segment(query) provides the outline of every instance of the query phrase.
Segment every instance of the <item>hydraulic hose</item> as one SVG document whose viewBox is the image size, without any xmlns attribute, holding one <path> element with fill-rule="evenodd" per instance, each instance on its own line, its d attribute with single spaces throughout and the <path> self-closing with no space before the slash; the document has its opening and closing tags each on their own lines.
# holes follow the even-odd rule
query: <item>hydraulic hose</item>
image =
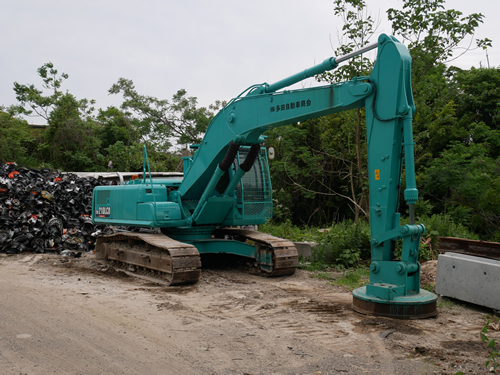
<svg viewBox="0 0 500 375">
<path fill-rule="evenodd" d="M 226 189 L 223 195 L 233 196 L 235 191 L 236 187 L 241 180 L 244 175 L 251 169 L 255 161 L 259 154 L 260 150 L 260 146 L 261 145 L 257 144 L 252 145 L 248 154 L 244 162 L 240 164 L 240 167 L 236 170 L 235 174 Z"/>
<path fill-rule="evenodd" d="M 231 141 L 231 143 L 223 160 L 219 163 L 219 167 L 222 171 L 226 172 L 229 169 L 233 162 L 236 156 L 240 146 L 235 143 L 233 142 L 235 141 Z"/>
<path fill-rule="evenodd" d="M 245 172 L 248 172 L 252 167 L 256 159 L 259 154 L 261 148 L 259 144 L 255 144 L 253 145 L 252 145 L 248 154 L 244 162 L 240 164 L 240 168 Z"/>
<path fill-rule="evenodd" d="M 209 197 L 213 192 L 217 184 L 221 178 L 228 170 L 232 164 L 236 156 L 240 146 L 232 141 L 223 160 L 219 164 L 216 168 L 207 186 L 203 192 L 197 205 L 191 217 L 195 222 L 203 206 Z"/>
</svg>

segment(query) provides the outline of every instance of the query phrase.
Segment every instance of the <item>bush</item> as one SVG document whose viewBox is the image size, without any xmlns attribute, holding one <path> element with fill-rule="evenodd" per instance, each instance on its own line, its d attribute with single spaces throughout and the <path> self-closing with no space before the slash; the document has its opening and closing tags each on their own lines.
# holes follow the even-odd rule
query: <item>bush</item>
<svg viewBox="0 0 500 375">
<path fill-rule="evenodd" d="M 370 226 L 368 222 L 362 221 L 355 223 L 351 220 L 338 223 L 323 231 L 310 227 L 296 227 L 288 220 L 281 224 L 274 224 L 270 221 L 259 227 L 260 231 L 272 234 L 274 236 L 288 239 L 292 241 L 307 241 L 319 243 L 313 249 L 313 258 L 304 268 L 317 271 L 329 268 L 338 268 L 345 269 L 355 267 L 371 258 Z M 416 218 L 416 223 L 421 223 L 425 225 L 426 231 L 422 236 L 420 248 L 419 261 L 425 261 L 438 258 L 439 237 L 454 237 L 472 239 L 479 239 L 477 234 L 472 233 L 466 226 L 456 222 L 448 215 L 433 215 L 431 216 L 423 216 Z M 395 247 L 395 259 L 401 259 L 402 241 L 397 241 Z M 409 218 L 402 218 L 401 225 L 409 224 Z"/>
<path fill-rule="evenodd" d="M 318 242 L 323 235 L 317 228 L 311 227 L 299 227 L 292 224 L 290 220 L 286 220 L 285 222 L 277 224 L 270 220 L 268 220 L 265 224 L 258 227 L 260 232 L 268 233 L 276 237 L 285 238 L 291 241 L 300 242 L 308 241 L 306 242 Z"/>
<path fill-rule="evenodd" d="M 369 260 L 371 255 L 370 236 L 370 228 L 368 223 L 363 221 L 356 223 L 349 221 L 338 223 L 329 229 L 325 234 L 318 245 L 313 250 L 313 262 L 320 263 L 331 266 L 343 268 L 351 268 L 357 265 L 362 261 Z"/>
</svg>

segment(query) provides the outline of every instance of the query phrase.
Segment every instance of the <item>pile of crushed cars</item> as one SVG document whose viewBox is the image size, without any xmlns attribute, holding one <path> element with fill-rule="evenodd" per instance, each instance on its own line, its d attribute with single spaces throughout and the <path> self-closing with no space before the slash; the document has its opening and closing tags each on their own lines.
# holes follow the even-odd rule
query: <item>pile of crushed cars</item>
<svg viewBox="0 0 500 375">
<path fill-rule="evenodd" d="M 85 251 L 93 250 L 98 235 L 108 229 L 104 226 L 94 225 L 91 220 L 92 200 L 92 192 L 95 186 L 111 184 L 101 178 L 80 178 L 74 174 L 66 174 L 48 169 L 30 169 L 23 167 L 19 167 L 14 163 L 0 164 L 0 253 L 15 254 L 25 252 L 33 252 L 37 253 L 54 252 L 77 257 Z"/>
</svg>

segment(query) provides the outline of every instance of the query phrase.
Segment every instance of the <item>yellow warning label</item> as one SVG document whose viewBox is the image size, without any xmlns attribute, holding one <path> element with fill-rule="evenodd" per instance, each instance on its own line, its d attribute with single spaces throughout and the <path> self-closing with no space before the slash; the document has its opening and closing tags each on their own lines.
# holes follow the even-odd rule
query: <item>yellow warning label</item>
<svg viewBox="0 0 500 375">
<path fill-rule="evenodd" d="M 380 171 L 381 170 L 377 169 L 375 171 L 375 180 L 380 180 Z"/>
</svg>

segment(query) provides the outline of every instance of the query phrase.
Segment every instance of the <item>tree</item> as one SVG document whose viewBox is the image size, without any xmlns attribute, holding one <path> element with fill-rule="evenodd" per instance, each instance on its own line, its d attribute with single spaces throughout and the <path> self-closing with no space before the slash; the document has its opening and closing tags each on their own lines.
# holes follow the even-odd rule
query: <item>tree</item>
<svg viewBox="0 0 500 375">
<path fill-rule="evenodd" d="M 129 146 L 140 141 L 137 129 L 137 125 L 122 111 L 115 107 L 109 107 L 105 110 L 99 109 L 97 120 L 101 127 L 99 132 L 99 136 L 101 140 L 101 147 L 104 149 L 118 142 L 122 142 L 124 146 Z"/>
<path fill-rule="evenodd" d="M 34 113 L 47 121 L 48 127 L 44 133 L 45 142 L 40 144 L 35 151 L 39 160 L 53 167 L 76 171 L 94 170 L 99 163 L 99 140 L 96 136 L 96 128 L 92 114 L 94 101 L 85 99 L 79 100 L 70 93 L 61 91 L 61 85 L 69 77 L 65 72 L 59 75 L 53 64 L 49 62 L 41 66 L 38 70 L 38 74 L 42 80 L 42 89 L 38 89 L 34 84 L 24 85 L 14 82 L 14 89 L 17 99 L 20 103 L 17 107 L 18 113 L 30 116 Z M 43 90 L 49 90 L 48 95 Z"/>
<path fill-rule="evenodd" d="M 266 133 L 268 137 L 266 145 L 275 147 L 277 157 L 269 164 L 272 176 L 274 207 L 278 214 L 277 221 L 283 221 L 290 219 L 295 225 L 328 225 L 334 222 L 355 217 L 356 197 L 352 196 L 353 190 L 354 176 L 353 169 L 357 166 L 351 162 L 356 156 L 356 149 L 352 142 L 345 142 L 349 135 L 353 133 L 352 128 L 346 127 L 339 116 L 327 116 L 276 129 Z"/>
<path fill-rule="evenodd" d="M 464 224 L 487 240 L 500 240 L 500 198 L 498 191 L 500 184 L 500 159 L 495 159 L 488 156 L 488 143 L 479 141 L 467 145 L 461 142 L 457 142 L 441 153 L 441 157 L 433 160 L 422 176 L 421 180 L 424 194 L 433 200 L 434 210 L 441 213 L 448 214 L 455 220 Z M 476 132 L 484 132 L 484 141 L 495 132 L 498 138 L 498 130 L 490 130 L 484 127 Z"/>
<path fill-rule="evenodd" d="M 403 10 L 391 8 L 387 11 L 389 21 L 392 21 L 392 28 L 394 35 L 402 37 L 404 42 L 408 42 L 408 47 L 417 66 L 413 71 L 417 80 L 425 74 L 427 70 L 435 66 L 448 61 L 453 55 L 460 44 L 470 38 L 469 46 L 455 59 L 467 52 L 470 47 L 475 30 L 483 21 L 484 15 L 475 12 L 465 17 L 461 11 L 453 9 L 445 9 L 445 0 L 403 0 Z M 476 41 L 477 47 L 491 47 L 491 40 L 487 38 Z"/>
<path fill-rule="evenodd" d="M 412 82 L 413 94 L 417 111 L 414 117 L 414 127 L 416 146 L 416 157 L 417 167 L 421 167 L 441 153 L 450 142 L 461 139 L 467 136 L 467 131 L 457 126 L 456 105 L 454 100 L 458 87 L 450 78 L 453 74 L 454 68 L 449 69 L 445 64 L 467 52 L 470 48 L 475 30 L 483 21 L 484 15 L 476 13 L 466 16 L 460 11 L 453 9 L 445 9 L 445 0 L 404 0 L 402 10 L 391 8 L 387 10 L 388 18 L 392 23 L 393 34 L 406 43 L 412 57 Z M 469 39 L 469 46 L 460 55 L 454 56 L 458 47 Z M 486 38 L 482 40 L 476 40 L 477 47 L 484 47 L 491 46 L 491 40 Z"/>
<path fill-rule="evenodd" d="M 496 68 L 484 68 L 465 70 L 455 68 L 455 72 L 453 79 L 459 89 L 455 101 L 457 105 L 457 115 L 463 127 L 470 127 L 471 124 L 476 124 L 483 123 L 492 129 L 500 129 L 500 69 Z"/>
<path fill-rule="evenodd" d="M 366 162 L 365 115 L 363 108 L 305 122 L 294 126 L 307 132 L 292 131 L 281 128 L 269 132 L 268 144 L 287 150 L 282 154 L 277 151 L 277 157 L 272 163 L 273 183 L 277 191 L 274 195 L 284 202 L 293 202 L 298 198 L 297 191 L 301 190 L 300 199 L 312 204 L 313 208 L 290 213 L 296 224 L 307 223 L 312 212 L 319 210 L 314 217 L 331 222 L 333 217 L 357 219 L 368 214 Z M 393 32 L 407 44 L 413 59 L 412 77 L 414 97 L 417 109 L 414 119 L 417 171 L 421 172 L 429 162 L 438 157 L 453 142 L 466 140 L 471 134 L 471 128 L 457 126 L 458 121 L 456 100 L 461 88 L 453 77 L 453 71 L 448 69 L 444 63 L 453 53 L 457 45 L 473 35 L 483 18 L 481 14 L 466 16 L 456 10 L 444 10 L 444 0 L 404 0 L 402 10 L 388 9 L 388 15 L 393 24 Z M 340 32 L 339 42 L 341 46 L 334 51 L 336 56 L 344 55 L 367 45 L 376 28 L 376 22 L 367 11 L 366 4 L 364 0 L 334 0 L 334 14 L 342 19 L 344 24 Z M 318 80 L 332 83 L 368 75 L 374 64 L 366 55 L 360 55 L 332 71 L 318 76 Z M 338 209 L 334 216 L 318 215 L 328 206 L 320 196 L 331 199 L 335 195 L 334 203 Z M 479 46 L 491 46 L 491 40 L 478 41 Z M 298 203 L 291 203 L 294 209 L 298 208 Z M 279 157 L 286 157 L 286 162 Z M 313 167 L 316 162 L 320 167 Z"/>
<path fill-rule="evenodd" d="M 46 133 L 47 144 L 49 147 L 50 160 L 53 165 L 61 168 L 67 171 L 94 171 L 102 162 L 102 157 L 99 151 L 100 145 L 100 139 L 97 137 L 98 131 L 97 125 L 93 119 L 85 119 L 80 116 L 80 103 L 72 94 L 64 93 L 57 102 L 55 107 L 51 112 L 49 116 L 49 126 Z"/>
<path fill-rule="evenodd" d="M 29 145 L 33 140 L 36 135 L 32 133 L 26 121 L 15 116 L 17 112 L 14 107 L 7 111 L 5 108 L 0 107 L 0 162 L 14 162 L 23 163 L 27 161 L 28 157 Z"/>
<path fill-rule="evenodd" d="M 138 131 L 142 141 L 150 143 L 157 150 L 166 150 L 170 148 L 174 139 L 178 145 L 191 144 L 200 142 L 213 114 L 209 108 L 197 107 L 197 98 L 187 96 L 187 92 L 182 89 L 173 95 L 171 102 L 167 100 L 139 94 L 136 90 L 132 80 L 121 78 L 109 90 L 110 95 L 122 93 L 124 101 L 121 107 L 130 116 L 136 115 L 138 120 Z"/>
<path fill-rule="evenodd" d="M 307 199 L 293 217 L 295 224 L 309 224 L 314 215 L 315 222 L 329 223 L 353 217 L 356 222 L 361 216 L 368 216 L 368 199 L 366 185 L 366 129 L 364 109 L 357 109 L 303 122 L 298 125 L 292 125 L 299 130 L 277 129 L 272 132 L 282 135 L 282 145 L 278 144 L 279 150 L 288 144 L 294 144 L 293 148 L 288 148 L 285 161 L 281 160 L 274 161 L 272 169 L 274 181 L 279 180 L 278 191 L 285 189 L 291 190 L 290 195 L 295 197 L 299 191 L 302 199 Z M 366 46 L 374 32 L 373 25 L 377 22 L 367 13 L 365 2 L 361 0 L 335 0 L 334 14 L 342 19 L 344 23 L 338 47 L 334 52 L 336 56 L 344 55 Z M 368 74 L 374 64 L 367 57 L 360 55 L 330 72 L 326 72 L 318 76 L 316 80 L 331 83 L 348 80 L 358 76 Z M 297 138 L 284 140 L 284 136 Z M 287 200 L 281 192 L 281 200 Z"/>
<path fill-rule="evenodd" d="M 60 89 L 63 82 L 70 77 L 65 73 L 58 74 L 58 70 L 54 68 L 53 63 L 49 62 L 42 65 L 37 71 L 39 76 L 43 81 L 42 85 L 43 89 L 51 91 L 52 95 L 44 95 L 44 91 L 37 88 L 33 84 L 29 85 L 24 85 L 14 81 L 14 89 L 17 99 L 20 104 L 17 108 L 20 114 L 28 116 L 34 115 L 42 117 L 44 120 L 49 121 L 49 117 L 52 110 L 57 107 L 60 100 L 63 100 L 64 94 Z M 81 115 L 89 117 L 94 109 L 91 106 L 95 104 L 94 100 L 81 99 L 78 103 L 78 109 Z"/>
</svg>

